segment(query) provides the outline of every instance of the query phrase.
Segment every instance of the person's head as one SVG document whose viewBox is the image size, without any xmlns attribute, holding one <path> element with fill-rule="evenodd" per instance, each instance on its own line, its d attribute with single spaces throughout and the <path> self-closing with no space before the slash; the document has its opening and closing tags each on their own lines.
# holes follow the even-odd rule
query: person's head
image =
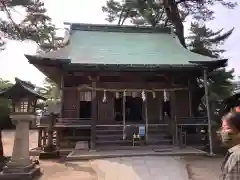
<svg viewBox="0 0 240 180">
<path fill-rule="evenodd" d="M 222 125 L 220 133 L 221 135 L 221 139 L 224 145 L 231 146 L 229 147 L 234 146 L 238 144 L 240 144 L 240 112 L 235 110 L 232 110 L 234 111 L 228 113 L 227 115 L 222 118 Z"/>
</svg>

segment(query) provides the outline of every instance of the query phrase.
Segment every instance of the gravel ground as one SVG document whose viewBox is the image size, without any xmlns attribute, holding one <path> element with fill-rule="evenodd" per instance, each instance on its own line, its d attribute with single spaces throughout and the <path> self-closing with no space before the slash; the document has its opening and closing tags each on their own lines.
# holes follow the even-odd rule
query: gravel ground
<svg viewBox="0 0 240 180">
<path fill-rule="evenodd" d="M 223 158 L 217 157 L 199 157 L 201 156 L 196 157 L 192 156 L 194 157 L 186 157 L 184 158 L 185 160 L 189 175 L 190 179 L 191 180 L 205 180 L 209 179 L 214 180 L 219 180 L 219 178 L 221 171 L 221 164 L 223 160 Z"/>
<path fill-rule="evenodd" d="M 58 159 L 57 161 L 40 161 L 41 168 L 44 173 L 40 180 L 64 180 L 68 178 L 72 180 L 100 180 L 97 174 L 96 169 L 92 164 L 97 164 L 89 161 L 83 162 L 75 162 L 67 163 Z M 189 174 L 190 180 L 207 180 L 205 179 L 217 180 L 219 179 L 220 169 L 222 158 L 214 158 L 198 156 L 197 157 L 191 156 L 193 157 L 184 157 Z M 14 135 L 14 131 L 3 131 L 3 139 L 4 149 L 5 155 L 10 156 L 12 152 L 13 143 Z M 30 131 L 30 148 L 33 148 L 37 146 L 37 131 Z M 125 180 L 129 180 L 126 177 Z M 142 180 L 145 178 L 140 178 Z"/>
<path fill-rule="evenodd" d="M 75 163 L 79 166 L 83 168 L 79 171 L 77 171 L 72 167 L 67 165 L 67 164 L 60 160 L 52 161 L 46 161 L 41 160 L 40 162 L 40 166 L 43 173 L 43 175 L 38 179 L 41 180 L 65 180 L 69 178 L 69 179 L 74 180 L 97 180 L 96 176 L 96 172 L 94 175 L 91 165 L 88 163 L 90 162 Z M 11 156 L 14 139 L 14 131 L 5 131 L 1 134 L 3 135 L 4 153 L 7 156 Z M 29 143 L 30 149 L 36 147 L 37 147 L 37 131 L 32 130 L 29 134 L 30 144 Z"/>
</svg>

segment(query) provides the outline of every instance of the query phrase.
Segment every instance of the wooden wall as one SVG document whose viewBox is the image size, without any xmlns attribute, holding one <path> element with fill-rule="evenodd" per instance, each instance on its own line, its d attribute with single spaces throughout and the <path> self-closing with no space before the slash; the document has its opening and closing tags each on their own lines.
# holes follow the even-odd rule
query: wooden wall
<svg viewBox="0 0 240 180">
<path fill-rule="evenodd" d="M 79 102 L 79 94 L 78 89 L 74 88 L 70 88 L 72 89 L 63 89 L 63 105 L 62 116 L 65 118 L 78 118 Z"/>
<path fill-rule="evenodd" d="M 114 119 L 114 103 L 115 93 L 111 92 L 107 92 L 107 102 L 103 104 L 102 98 L 103 100 L 103 91 L 97 91 L 97 96 L 98 106 L 97 113 L 98 111 L 98 116 L 97 124 L 116 124 L 116 121 Z M 79 118 L 79 108 L 80 102 L 79 98 L 80 94 L 80 90 L 76 87 L 74 88 L 65 88 L 63 91 L 63 103 L 64 101 L 63 110 L 63 118 Z M 163 98 L 163 92 L 156 92 L 156 99 L 154 99 L 152 93 L 148 92 L 147 95 L 147 101 L 146 101 L 148 109 L 148 122 L 152 124 L 159 123 L 163 122 L 160 119 L 161 113 L 161 109 Z M 163 88 L 167 85 L 163 83 L 147 83 L 149 84 L 143 83 L 113 83 L 107 82 L 109 83 L 98 83 L 97 86 L 99 88 L 104 88 L 108 89 L 112 88 L 119 89 L 137 89 L 146 88 L 150 89 L 159 88 Z M 188 91 L 184 90 L 175 92 L 176 100 L 176 117 L 189 117 L 190 113 L 189 112 L 189 95 Z M 144 104 L 143 106 L 143 119 L 144 117 Z"/>
<path fill-rule="evenodd" d="M 177 105 L 176 112 L 176 116 L 180 118 L 182 117 L 186 118 L 184 117 L 190 117 L 190 113 L 189 106 L 190 106 L 189 99 L 189 92 L 185 90 L 181 90 L 183 91 L 177 91 L 175 92 L 176 102 L 176 107 Z"/>
</svg>

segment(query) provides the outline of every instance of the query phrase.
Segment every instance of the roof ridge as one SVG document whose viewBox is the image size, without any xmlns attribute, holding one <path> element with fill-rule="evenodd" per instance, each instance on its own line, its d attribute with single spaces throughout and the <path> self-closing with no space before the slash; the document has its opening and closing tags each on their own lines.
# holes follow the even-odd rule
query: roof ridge
<svg viewBox="0 0 240 180">
<path fill-rule="evenodd" d="M 28 88 L 35 89 L 35 85 L 30 82 L 24 81 L 16 77 L 15 78 L 15 82 L 20 84 L 24 86 L 27 86 Z"/>
<path fill-rule="evenodd" d="M 72 23 L 66 22 L 63 24 L 68 25 L 70 25 L 70 30 L 89 31 L 95 31 L 112 32 L 116 32 L 135 33 L 166 33 L 170 34 L 172 32 L 171 28 L 167 27 L 165 27 L 162 25 L 156 27 L 148 26 L 144 26 L 128 25 L 124 25 L 108 24 L 99 24 L 81 23 Z"/>
</svg>

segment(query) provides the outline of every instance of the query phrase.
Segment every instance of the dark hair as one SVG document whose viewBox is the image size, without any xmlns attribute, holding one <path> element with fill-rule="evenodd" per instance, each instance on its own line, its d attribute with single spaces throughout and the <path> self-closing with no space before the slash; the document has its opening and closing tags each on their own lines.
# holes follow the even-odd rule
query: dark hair
<svg viewBox="0 0 240 180">
<path fill-rule="evenodd" d="M 225 116 L 224 116 L 223 120 L 226 120 L 229 125 L 235 128 L 236 128 L 236 130 L 240 131 L 240 112 L 233 111 L 229 113 Z"/>
</svg>

